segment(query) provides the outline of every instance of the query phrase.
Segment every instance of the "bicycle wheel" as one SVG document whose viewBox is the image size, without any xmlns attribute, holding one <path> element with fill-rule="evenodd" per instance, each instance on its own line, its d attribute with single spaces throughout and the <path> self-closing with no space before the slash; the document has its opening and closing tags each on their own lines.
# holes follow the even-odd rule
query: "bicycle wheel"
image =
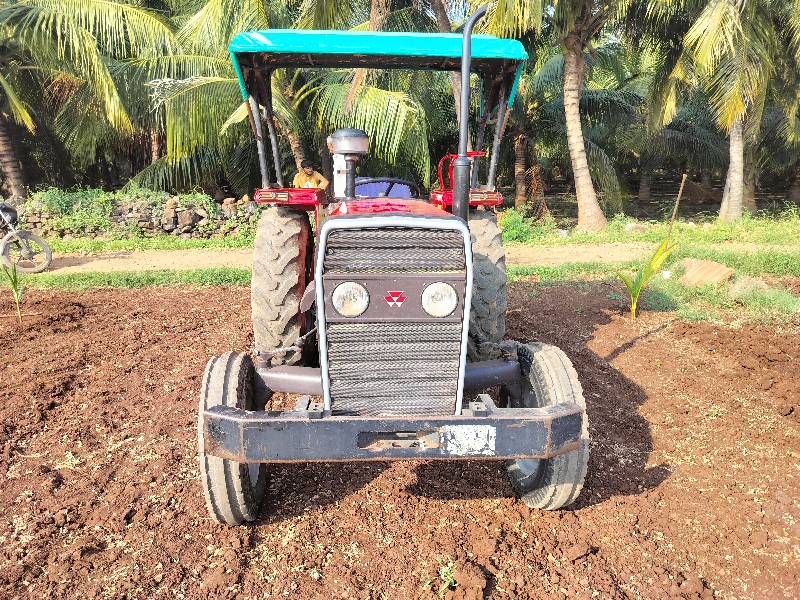
<svg viewBox="0 0 800 600">
<path fill-rule="evenodd" d="M 52 260 L 52 252 L 45 240 L 38 236 L 26 231 L 9 232 L 0 243 L 0 256 L 3 264 L 10 268 L 15 266 L 17 271 L 27 273 L 38 273 L 44 271 L 50 264 Z"/>
</svg>

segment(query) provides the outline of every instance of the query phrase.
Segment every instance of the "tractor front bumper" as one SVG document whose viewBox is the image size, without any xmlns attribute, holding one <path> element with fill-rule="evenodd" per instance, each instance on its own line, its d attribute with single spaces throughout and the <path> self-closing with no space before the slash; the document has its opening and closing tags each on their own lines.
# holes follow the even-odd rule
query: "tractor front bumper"
<svg viewBox="0 0 800 600">
<path fill-rule="evenodd" d="M 389 417 L 335 416 L 307 396 L 301 397 L 292 411 L 248 411 L 222 406 L 211 407 L 203 413 L 205 450 L 209 454 L 241 463 L 418 459 L 544 459 L 580 448 L 583 409 L 572 402 L 539 409 L 496 407 L 488 395 L 482 394 L 457 416 L 417 416 Z"/>
</svg>

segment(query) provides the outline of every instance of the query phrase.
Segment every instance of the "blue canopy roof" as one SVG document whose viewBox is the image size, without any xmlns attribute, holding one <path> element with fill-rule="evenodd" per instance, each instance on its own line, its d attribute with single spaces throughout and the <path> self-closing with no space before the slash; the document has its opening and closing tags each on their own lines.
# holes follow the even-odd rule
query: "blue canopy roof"
<svg viewBox="0 0 800 600">
<path fill-rule="evenodd" d="M 230 43 L 229 48 L 244 97 L 248 97 L 241 68 L 249 68 L 256 57 L 256 68 L 367 68 L 428 69 L 457 72 L 461 67 L 462 38 L 461 34 L 431 33 L 410 33 L 355 31 L 265 30 L 238 34 Z M 485 76 L 514 77 L 509 105 L 513 100 L 523 61 L 528 57 L 520 41 L 481 34 L 472 35 L 471 54 L 471 69 Z"/>
</svg>

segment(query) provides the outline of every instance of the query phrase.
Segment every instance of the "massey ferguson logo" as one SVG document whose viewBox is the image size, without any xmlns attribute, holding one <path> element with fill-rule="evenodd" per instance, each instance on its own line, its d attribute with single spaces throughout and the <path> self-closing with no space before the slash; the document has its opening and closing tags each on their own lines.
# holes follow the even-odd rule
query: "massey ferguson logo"
<svg viewBox="0 0 800 600">
<path fill-rule="evenodd" d="M 387 291 L 388 296 L 384 296 L 385 301 L 387 302 L 390 307 L 397 306 L 395 307 L 400 307 L 407 297 L 403 295 L 404 291 Z"/>
</svg>

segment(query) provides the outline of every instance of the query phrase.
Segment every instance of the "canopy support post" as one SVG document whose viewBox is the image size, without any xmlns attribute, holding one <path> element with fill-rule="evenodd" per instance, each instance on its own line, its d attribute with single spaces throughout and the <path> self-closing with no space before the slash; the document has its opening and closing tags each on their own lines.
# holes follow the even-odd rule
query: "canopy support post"
<svg viewBox="0 0 800 600">
<path fill-rule="evenodd" d="M 255 133 L 257 150 L 261 177 L 261 184 L 262 188 L 270 188 L 268 168 L 267 166 L 261 122 L 261 116 L 255 95 L 252 90 L 248 95 L 247 105 L 249 117 Z M 250 72 L 254 78 L 255 69 Z"/>
<path fill-rule="evenodd" d="M 488 119 L 488 116 L 491 111 L 491 97 L 488 103 L 485 102 L 485 96 L 487 91 L 486 78 L 484 75 L 481 84 L 481 106 L 482 112 L 476 135 L 475 151 L 482 151 L 483 147 L 485 131 Z M 471 180 L 471 188 L 475 189 L 478 185 L 479 169 L 481 157 L 474 157 L 473 162 Z"/>
<path fill-rule="evenodd" d="M 495 186 L 497 166 L 499 157 L 499 150 L 502 137 L 507 121 L 507 99 L 506 95 L 507 85 L 504 79 L 500 92 L 497 116 L 495 126 L 494 137 L 490 164 L 487 182 L 487 186 L 489 190 L 494 190 Z"/>
<path fill-rule="evenodd" d="M 266 120 L 270 142 L 272 157 L 272 163 L 274 167 L 277 185 L 278 188 L 284 188 L 283 181 L 282 168 L 279 150 L 279 145 L 276 133 L 272 97 L 272 69 L 266 70 L 267 77 L 265 81 L 259 68 L 261 66 L 254 58 L 253 66 L 255 77 L 256 85 L 264 107 L 264 120 Z"/>
</svg>

